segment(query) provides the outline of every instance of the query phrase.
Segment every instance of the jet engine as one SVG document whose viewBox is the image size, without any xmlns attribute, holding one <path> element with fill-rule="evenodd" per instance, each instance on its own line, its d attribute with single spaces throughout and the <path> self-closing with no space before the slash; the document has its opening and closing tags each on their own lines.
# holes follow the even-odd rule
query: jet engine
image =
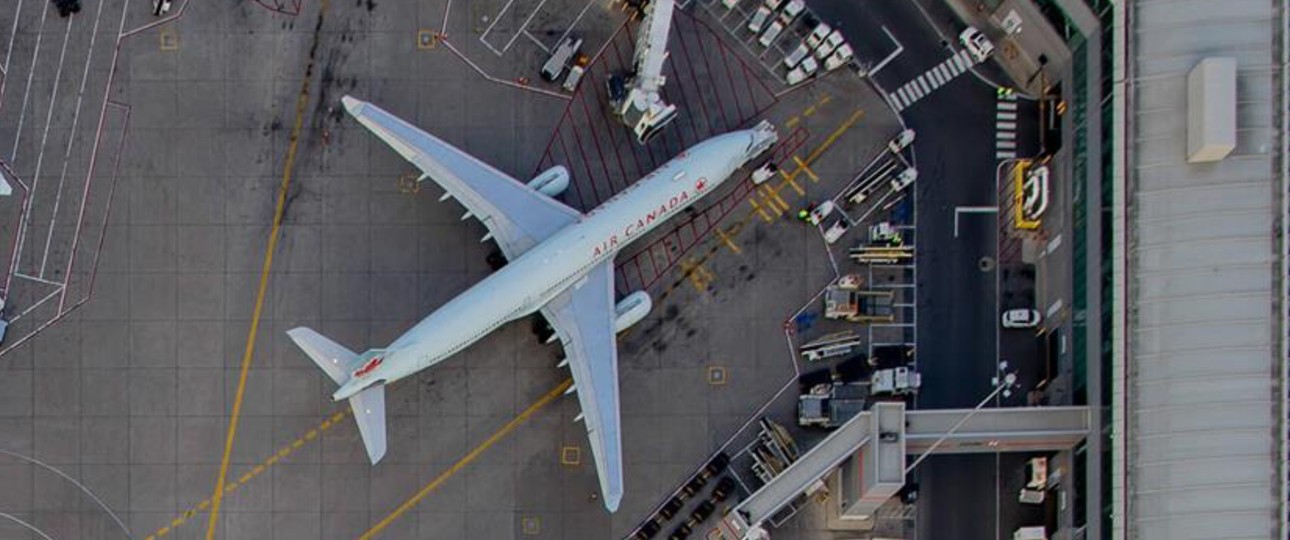
<svg viewBox="0 0 1290 540">
<path fill-rule="evenodd" d="M 527 183 L 527 186 L 543 194 L 553 198 L 558 196 L 568 188 L 570 180 L 568 170 L 563 166 L 557 165 L 539 174 Z"/>
<path fill-rule="evenodd" d="M 644 291 L 636 291 L 626 297 L 615 305 L 615 320 L 614 325 L 615 333 L 620 333 L 642 320 L 652 310 L 652 302 L 649 294 Z"/>
</svg>

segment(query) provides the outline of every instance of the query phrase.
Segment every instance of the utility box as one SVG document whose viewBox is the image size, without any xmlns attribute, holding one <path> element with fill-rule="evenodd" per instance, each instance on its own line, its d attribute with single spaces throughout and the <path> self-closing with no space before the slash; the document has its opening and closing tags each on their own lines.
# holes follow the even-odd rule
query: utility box
<svg viewBox="0 0 1290 540">
<path fill-rule="evenodd" d="M 1236 141 L 1236 60 L 1232 58 L 1211 57 L 1201 61 L 1188 75 L 1188 90 L 1187 145 L 1188 163 L 1212 162 L 1222 160 L 1234 150 Z"/>
</svg>

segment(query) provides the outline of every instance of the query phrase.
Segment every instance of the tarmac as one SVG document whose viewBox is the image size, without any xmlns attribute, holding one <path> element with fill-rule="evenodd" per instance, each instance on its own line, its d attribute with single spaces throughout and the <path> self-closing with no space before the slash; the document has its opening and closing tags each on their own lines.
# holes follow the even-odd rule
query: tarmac
<svg viewBox="0 0 1290 540">
<path fill-rule="evenodd" d="M 9 330 L 0 353 L 0 538 L 217 538 L 596 538 L 625 536 L 713 453 L 737 440 L 761 413 L 792 421 L 789 386 L 801 370 L 784 325 L 849 263 L 836 257 L 856 232 L 830 250 L 816 231 L 789 218 L 798 207 L 836 194 L 901 128 L 886 102 L 846 68 L 791 90 L 749 53 L 748 38 L 725 28 L 704 1 L 677 15 L 667 97 L 682 106 L 682 117 L 646 148 L 635 147 L 605 110 L 602 77 L 625 64 L 636 25 L 621 5 L 577 0 L 400 3 L 261 0 L 234 5 L 177 0 L 168 16 L 154 18 L 146 2 L 87 1 L 81 14 L 62 20 L 46 1 L 20 0 L 0 11 L 0 162 L 21 188 L 0 203 L 0 245 L 10 246 L 4 289 Z M 706 136 L 767 119 L 780 128 L 783 176 L 757 188 L 742 180 L 619 256 L 619 291 L 649 290 L 655 312 L 619 340 L 627 492 L 616 515 L 604 512 L 574 399 L 559 397 L 569 375 L 557 367 L 559 348 L 538 344 L 528 323 L 510 324 L 453 359 L 390 387 L 388 456 L 370 466 L 346 406 L 330 402 L 331 384 L 283 333 L 305 324 L 357 350 L 383 344 L 489 272 L 484 230 L 431 186 L 408 182 L 412 167 L 340 112 L 344 93 L 378 104 L 522 180 L 552 163 L 569 165 L 575 185 L 563 200 L 586 210 L 665 159 Z M 548 49 L 570 32 L 584 36 L 591 71 L 574 95 L 535 77 Z M 800 520 L 782 538 L 829 538 L 813 521 Z"/>
</svg>

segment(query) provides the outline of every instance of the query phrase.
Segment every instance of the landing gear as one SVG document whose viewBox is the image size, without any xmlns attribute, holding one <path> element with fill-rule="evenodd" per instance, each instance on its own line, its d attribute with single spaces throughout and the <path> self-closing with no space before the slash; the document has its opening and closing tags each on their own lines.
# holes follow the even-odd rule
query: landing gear
<svg viewBox="0 0 1290 540">
<path fill-rule="evenodd" d="M 502 268 L 507 264 L 507 261 L 503 255 L 498 251 L 493 251 L 486 256 L 486 262 L 490 268 L 494 271 L 500 270 Z"/>
</svg>

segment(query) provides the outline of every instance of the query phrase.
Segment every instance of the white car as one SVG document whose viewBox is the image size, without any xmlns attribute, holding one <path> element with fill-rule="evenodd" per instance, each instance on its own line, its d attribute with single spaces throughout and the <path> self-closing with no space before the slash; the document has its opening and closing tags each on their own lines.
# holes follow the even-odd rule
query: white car
<svg viewBox="0 0 1290 540">
<path fill-rule="evenodd" d="M 1041 316 L 1038 310 L 1023 308 L 1006 310 L 1002 315 L 1002 327 L 1008 329 L 1025 329 L 1037 327 L 1041 321 Z"/>
<path fill-rule="evenodd" d="M 844 38 L 839 30 L 835 29 L 827 36 L 815 50 L 815 57 L 819 60 L 823 60 L 827 58 L 844 42 Z"/>
<path fill-rule="evenodd" d="M 826 71 L 831 71 L 844 65 L 852 59 L 853 55 L 853 51 L 850 45 L 843 43 L 824 63 L 824 67 Z"/>
<path fill-rule="evenodd" d="M 909 167 L 900 173 L 896 178 L 891 181 L 890 186 L 893 192 L 899 192 L 911 184 L 917 179 L 918 175 L 917 169 L 913 167 Z"/>
<path fill-rule="evenodd" d="M 769 9 L 773 11 L 778 9 L 782 4 L 784 0 L 765 0 L 764 5 Z"/>
<path fill-rule="evenodd" d="M 772 14 L 772 10 L 763 5 L 764 6 L 759 6 L 754 14 L 751 18 L 747 26 L 748 31 L 758 35 L 764 27 L 766 23 L 770 18 Z"/>
<path fill-rule="evenodd" d="M 722 0 L 722 5 L 728 10 L 732 8 L 739 3 L 739 0 Z"/>
<path fill-rule="evenodd" d="M 787 25 L 793 21 L 805 8 L 805 0 L 790 0 L 779 15 L 779 20 Z"/>
<path fill-rule="evenodd" d="M 754 185 L 759 185 L 764 183 L 774 177 L 776 172 L 778 172 L 778 167 L 772 162 L 768 162 L 752 172 L 751 178 Z"/>
<path fill-rule="evenodd" d="M 778 20 L 774 20 L 762 34 L 758 42 L 764 47 L 769 47 L 782 32 L 784 29 L 784 24 Z"/>
<path fill-rule="evenodd" d="M 833 244 L 845 234 L 848 229 L 848 225 L 846 219 L 839 219 L 824 232 L 824 238 L 827 244 Z"/>
<path fill-rule="evenodd" d="M 978 63 L 983 62 L 994 52 L 994 45 L 981 33 L 975 27 L 969 27 L 960 34 L 959 41 L 969 52 Z"/>
<path fill-rule="evenodd" d="M 790 70 L 797 66 L 803 59 L 810 55 L 811 49 L 804 41 L 796 47 L 792 52 L 785 57 L 784 62 L 785 66 Z"/>
<path fill-rule="evenodd" d="M 813 207 L 806 220 L 813 225 L 818 225 L 836 209 L 836 205 L 830 200 L 826 200 Z"/>
<path fill-rule="evenodd" d="M 810 49 L 816 49 L 832 31 L 831 27 L 825 23 L 821 23 L 816 26 L 808 36 L 805 42 Z"/>
<path fill-rule="evenodd" d="M 814 58 L 808 56 L 795 68 L 786 75 L 786 80 L 789 85 L 794 85 L 803 81 L 814 74 L 818 68 L 818 64 Z"/>
<path fill-rule="evenodd" d="M 905 148 L 915 140 L 915 131 L 912 129 L 905 129 L 893 139 L 889 143 L 888 147 L 893 152 L 899 152 Z"/>
</svg>

